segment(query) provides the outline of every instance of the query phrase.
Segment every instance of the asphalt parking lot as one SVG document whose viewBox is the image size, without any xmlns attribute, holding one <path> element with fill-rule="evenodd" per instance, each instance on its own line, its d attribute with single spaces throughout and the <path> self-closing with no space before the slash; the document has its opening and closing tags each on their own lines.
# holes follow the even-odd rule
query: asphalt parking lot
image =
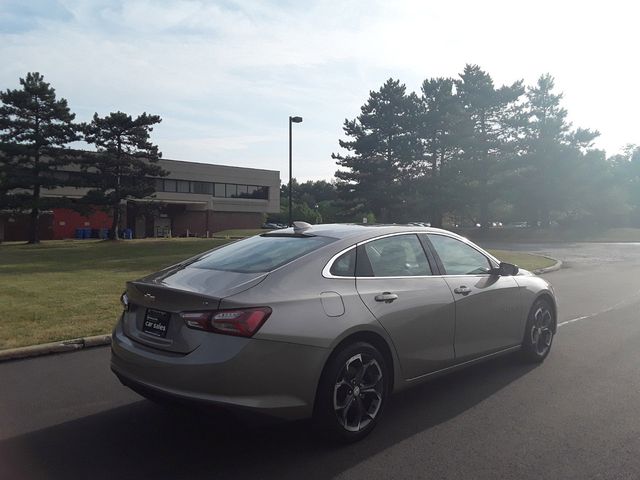
<svg viewBox="0 0 640 480">
<path fill-rule="evenodd" d="M 336 447 L 313 438 L 305 422 L 271 425 L 248 423 L 221 412 L 182 412 L 174 415 L 123 388 L 109 370 L 109 348 L 95 348 L 73 353 L 0 363 L 0 479 L 61 478 L 205 478 L 209 479 L 304 478 L 453 478 L 457 479 L 534 478 L 640 478 L 640 320 L 640 244 L 548 244 L 517 247 L 563 259 L 565 268 L 547 275 L 556 288 L 560 304 L 560 328 L 551 353 L 544 364 L 532 368 L 505 356 L 393 396 L 389 409 L 374 433 L 359 444 Z"/>
</svg>

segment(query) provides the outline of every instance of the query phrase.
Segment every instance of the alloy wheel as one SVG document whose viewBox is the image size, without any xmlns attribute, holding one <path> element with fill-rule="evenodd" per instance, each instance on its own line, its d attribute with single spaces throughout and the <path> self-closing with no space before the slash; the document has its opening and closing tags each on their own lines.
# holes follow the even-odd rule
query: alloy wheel
<svg viewBox="0 0 640 480">
<path fill-rule="evenodd" d="M 382 405 L 384 383 L 383 372 L 375 357 L 362 353 L 358 353 L 347 360 L 338 375 L 334 388 L 333 405 L 339 423 L 346 431 L 357 432 L 366 428 L 376 417 Z"/>
<path fill-rule="evenodd" d="M 540 356 L 544 356 L 550 348 L 553 337 L 552 322 L 553 316 L 549 309 L 541 306 L 536 311 L 534 315 L 534 320 L 531 327 L 530 336 L 531 343 L 536 353 Z"/>
</svg>

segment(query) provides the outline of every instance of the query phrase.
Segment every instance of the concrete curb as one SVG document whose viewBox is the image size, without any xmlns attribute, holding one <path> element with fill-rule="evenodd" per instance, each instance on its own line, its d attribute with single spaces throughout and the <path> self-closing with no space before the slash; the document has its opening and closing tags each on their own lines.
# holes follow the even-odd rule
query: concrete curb
<svg viewBox="0 0 640 480">
<path fill-rule="evenodd" d="M 109 345 L 111 342 L 111 335 L 99 335 L 94 336 L 50 343 L 4 350 L 0 350 L 0 362 L 19 359 L 29 358 L 51 354 L 69 352 L 99 346 Z"/>
<path fill-rule="evenodd" d="M 542 257 L 547 258 L 556 261 L 556 263 L 552 266 L 534 270 L 533 273 L 537 274 L 537 275 L 545 273 L 547 273 L 559 270 L 563 266 L 563 262 L 560 260 L 551 257 L 545 256 Z"/>
</svg>

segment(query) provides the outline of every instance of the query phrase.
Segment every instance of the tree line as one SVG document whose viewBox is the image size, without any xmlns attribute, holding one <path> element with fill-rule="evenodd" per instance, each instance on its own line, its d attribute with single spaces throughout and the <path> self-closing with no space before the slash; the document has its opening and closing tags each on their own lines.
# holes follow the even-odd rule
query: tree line
<svg viewBox="0 0 640 480">
<path fill-rule="evenodd" d="M 141 198 L 153 194 L 155 189 L 152 177 L 161 177 L 168 174 L 157 164 L 162 155 L 157 146 L 150 141 L 150 133 L 161 120 L 159 116 L 144 113 L 136 117 L 117 111 L 101 117 L 96 112 L 90 122 L 78 123 L 64 98 L 58 99 L 54 89 L 39 72 L 31 72 L 20 80 L 20 88 L 0 92 L 0 210 L 28 210 L 30 214 L 29 243 L 39 243 L 39 217 L 42 211 L 60 207 L 72 208 L 85 213 L 96 206 L 109 210 L 113 219 L 110 238 L 117 239 L 122 200 L 129 198 Z M 87 192 L 82 199 L 73 201 L 64 197 L 42 196 L 45 191 L 60 187 L 85 187 Z M 96 152 L 88 153 L 70 149 L 68 145 L 81 140 L 95 147 Z"/>
<path fill-rule="evenodd" d="M 419 93 L 409 92 L 399 80 L 388 79 L 377 92 L 372 90 L 358 117 L 344 122 L 345 139 L 338 142 L 343 151 L 332 155 L 339 167 L 331 184 L 335 190 L 332 201 L 325 193 L 323 221 L 346 220 L 359 221 L 367 215 L 381 222 L 429 221 L 433 226 L 480 225 L 487 229 L 495 220 L 524 222 L 533 227 L 546 227 L 554 223 L 569 225 L 596 223 L 603 226 L 640 226 L 640 149 L 632 144 L 620 154 L 607 158 L 606 153 L 593 147 L 598 131 L 575 127 L 567 120 L 567 111 L 562 105 L 562 94 L 556 91 L 553 76 L 541 75 L 535 85 L 525 86 L 521 80 L 508 85 L 496 86 L 491 76 L 477 65 L 467 65 L 457 78 L 428 78 L 423 82 Z M 313 181 L 299 187 L 313 193 Z M 294 198 L 303 203 L 303 189 Z"/>
<path fill-rule="evenodd" d="M 474 225 L 490 226 L 493 221 L 524 221 L 531 226 L 594 224 L 605 226 L 640 226 L 640 147 L 630 145 L 614 157 L 592 146 L 599 132 L 572 126 L 551 75 L 542 75 L 534 86 L 525 86 L 522 81 L 497 87 L 489 74 L 476 65 L 467 65 L 457 78 L 427 78 L 418 93 L 409 91 L 399 80 L 390 79 L 370 95 L 357 118 L 343 122 L 345 139 L 338 141 L 342 151 L 332 155 L 339 168 L 333 180 L 293 184 L 294 218 L 315 223 L 358 221 L 389 222 L 429 221 L 433 226 Z M 31 211 L 30 243 L 38 243 L 38 218 L 42 211 L 62 206 L 83 211 L 98 206 L 110 210 L 114 221 L 109 235 L 117 239 L 121 201 L 127 198 L 142 198 L 155 193 L 153 178 L 168 174 L 157 164 L 162 155 L 149 135 L 162 118 L 144 113 L 136 117 L 119 111 L 100 117 L 96 112 L 90 122 L 77 123 L 65 99 L 60 99 L 41 74 L 33 71 L 20 80 L 20 88 L 0 91 L 0 210 Z M 43 195 L 44 191 L 66 186 L 85 187 L 88 193 L 80 201 Z M 271 220 L 286 223 L 288 187 L 281 186 L 282 214 L 271 215 Z M 68 146 L 81 140 L 95 147 L 96 152 L 80 152 Z"/>
<path fill-rule="evenodd" d="M 336 172 L 340 197 L 356 205 L 367 205 L 380 221 L 405 221 L 417 216 L 426 217 L 433 225 L 441 226 L 444 218 L 469 220 L 487 227 L 493 219 L 504 217 L 525 220 L 531 225 L 548 226 L 552 220 L 568 222 L 591 220 L 604 222 L 608 214 L 614 216 L 639 207 L 633 200 L 633 190 L 620 183 L 619 169 L 627 166 L 623 157 L 608 162 L 605 152 L 593 148 L 592 143 L 599 132 L 572 126 L 567 119 L 567 111 L 561 105 L 562 95 L 555 91 L 553 77 L 543 74 L 534 86 L 524 87 L 522 81 L 497 87 L 489 74 L 476 65 L 467 65 L 458 78 L 430 78 L 423 82 L 420 94 L 408 93 L 400 81 L 389 79 L 378 91 L 372 92 L 357 118 L 343 124 L 347 140 L 341 140 L 339 145 L 349 153 L 333 155 L 341 169 Z M 633 149 L 627 163 L 632 163 L 637 149 Z"/>
</svg>

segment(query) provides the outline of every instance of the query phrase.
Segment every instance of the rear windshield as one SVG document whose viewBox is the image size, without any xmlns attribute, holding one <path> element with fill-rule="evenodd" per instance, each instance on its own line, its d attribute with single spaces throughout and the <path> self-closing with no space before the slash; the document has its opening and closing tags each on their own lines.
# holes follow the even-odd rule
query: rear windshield
<svg viewBox="0 0 640 480">
<path fill-rule="evenodd" d="M 336 240 L 330 237 L 308 236 L 257 236 L 229 244 L 212 251 L 190 265 L 190 267 L 246 273 L 269 272 L 300 257 Z"/>
</svg>

